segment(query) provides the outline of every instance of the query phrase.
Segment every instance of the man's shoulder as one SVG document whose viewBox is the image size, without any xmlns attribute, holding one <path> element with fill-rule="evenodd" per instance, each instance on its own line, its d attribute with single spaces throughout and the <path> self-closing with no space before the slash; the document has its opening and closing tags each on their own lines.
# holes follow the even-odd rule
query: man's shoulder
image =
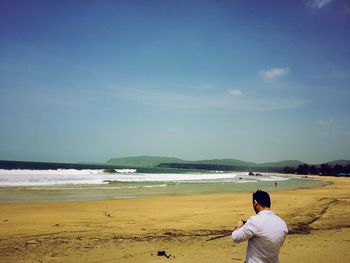
<svg viewBox="0 0 350 263">
<path fill-rule="evenodd" d="M 271 211 L 272 212 L 264 213 L 260 213 L 256 215 L 254 215 L 249 218 L 247 224 L 249 221 L 249 226 L 254 228 L 258 231 L 267 227 L 271 227 L 272 225 L 275 229 L 279 229 L 282 231 L 286 233 L 288 232 L 288 227 L 286 223 L 278 216 Z"/>
<path fill-rule="evenodd" d="M 264 222 L 264 221 L 268 220 L 270 221 L 272 217 L 275 221 L 276 220 L 280 221 L 284 223 L 284 221 L 277 215 L 271 210 L 268 211 L 264 211 L 262 214 L 261 212 L 257 214 L 250 217 L 249 220 L 254 223 Z"/>
<path fill-rule="evenodd" d="M 277 215 L 272 211 L 270 213 L 266 213 L 265 216 L 264 220 L 272 224 L 277 227 L 278 225 L 279 227 L 279 228 L 284 230 L 284 231 L 288 232 L 288 227 L 284 220 L 279 216 Z"/>
<path fill-rule="evenodd" d="M 254 215 L 251 215 L 253 216 L 249 217 L 248 221 L 253 224 L 256 224 L 261 221 L 261 216 L 260 218 L 258 214 Z"/>
</svg>

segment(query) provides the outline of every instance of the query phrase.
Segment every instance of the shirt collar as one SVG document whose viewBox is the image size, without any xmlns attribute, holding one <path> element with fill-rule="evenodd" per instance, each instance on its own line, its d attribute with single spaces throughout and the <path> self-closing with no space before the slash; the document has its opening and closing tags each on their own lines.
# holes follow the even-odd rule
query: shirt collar
<svg viewBox="0 0 350 263">
<path fill-rule="evenodd" d="M 273 214 L 275 213 L 271 210 L 263 210 L 259 212 L 258 215 L 265 214 Z"/>
</svg>

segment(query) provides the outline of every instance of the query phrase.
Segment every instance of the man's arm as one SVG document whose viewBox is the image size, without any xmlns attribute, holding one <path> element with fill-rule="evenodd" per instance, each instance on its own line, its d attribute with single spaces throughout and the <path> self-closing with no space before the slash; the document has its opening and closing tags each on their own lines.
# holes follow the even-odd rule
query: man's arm
<svg viewBox="0 0 350 263">
<path fill-rule="evenodd" d="M 242 220 L 244 219 L 239 219 L 241 220 L 238 220 L 235 226 L 233 231 L 235 231 L 241 228 L 245 223 L 246 222 Z"/>
<path fill-rule="evenodd" d="M 256 232 L 256 227 L 251 220 L 249 220 L 246 222 L 247 223 L 243 225 L 243 221 L 240 225 L 237 225 L 232 233 L 232 238 L 235 243 L 239 243 L 240 242 L 245 241 L 253 237 Z"/>
</svg>

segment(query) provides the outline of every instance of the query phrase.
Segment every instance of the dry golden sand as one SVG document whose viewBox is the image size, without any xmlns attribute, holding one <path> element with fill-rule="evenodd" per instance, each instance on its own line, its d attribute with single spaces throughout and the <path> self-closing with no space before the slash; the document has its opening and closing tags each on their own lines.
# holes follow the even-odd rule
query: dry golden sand
<svg viewBox="0 0 350 263">
<path fill-rule="evenodd" d="M 249 217 L 252 213 L 250 192 L 211 195 L 144 198 L 136 199 L 75 202 L 11 204 L 0 204 L 0 262 L 207 262 L 244 262 L 247 243 L 234 244 L 229 235 L 237 219 Z M 292 234 L 288 235 L 280 254 L 280 262 L 350 262 L 350 178 L 329 178 L 318 178 L 333 183 L 326 186 L 312 189 L 305 189 L 271 192 L 273 210 L 285 220 L 289 226 Z M 169 258 L 157 256 L 159 250 L 165 250 Z"/>
</svg>

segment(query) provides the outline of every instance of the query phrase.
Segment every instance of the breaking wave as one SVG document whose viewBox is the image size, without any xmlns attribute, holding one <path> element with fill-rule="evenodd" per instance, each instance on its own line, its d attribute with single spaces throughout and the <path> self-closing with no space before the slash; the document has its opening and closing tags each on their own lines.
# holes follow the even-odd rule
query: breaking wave
<svg viewBox="0 0 350 263">
<path fill-rule="evenodd" d="M 245 172 L 228 172 L 196 173 L 166 174 L 138 173 L 134 171 L 124 171 L 121 173 L 106 173 L 101 170 L 81 170 L 69 169 L 47 170 L 6 170 L 0 169 L 0 187 L 23 187 L 46 186 L 51 187 L 57 185 L 105 185 L 111 182 L 183 182 L 187 183 L 194 182 L 213 182 L 250 183 L 260 181 L 280 181 L 289 180 L 289 178 L 269 175 L 257 176 L 250 176 Z M 160 187 L 165 187 L 168 185 L 163 183 L 163 184 L 145 185 L 141 186 L 147 188 Z M 116 185 L 113 189 L 117 189 Z"/>
</svg>

